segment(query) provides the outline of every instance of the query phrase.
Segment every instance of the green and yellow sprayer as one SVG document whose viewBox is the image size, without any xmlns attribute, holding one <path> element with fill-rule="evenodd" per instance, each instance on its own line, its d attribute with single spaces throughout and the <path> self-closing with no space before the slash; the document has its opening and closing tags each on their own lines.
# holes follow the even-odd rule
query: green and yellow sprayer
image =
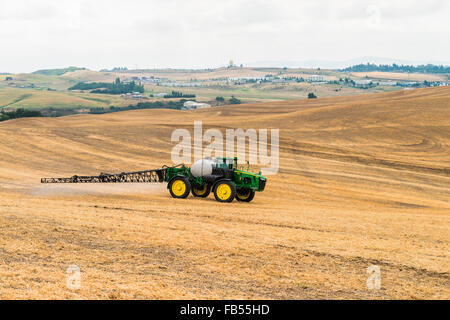
<svg viewBox="0 0 450 320">
<path fill-rule="evenodd" d="M 257 174 L 249 171 L 238 169 L 237 158 L 218 158 L 207 158 L 197 161 L 190 167 L 184 165 L 172 166 L 164 166 L 160 169 L 112 174 L 102 173 L 97 176 L 73 176 L 69 178 L 42 178 L 40 183 L 148 183 L 160 183 L 167 182 L 169 191 L 173 198 L 187 198 L 191 192 L 194 197 L 206 198 L 212 190 L 217 201 L 222 202 L 232 202 L 235 198 L 239 201 L 245 202 L 249 202 L 253 200 L 256 191 L 264 191 L 267 179 L 259 173 Z"/>
</svg>

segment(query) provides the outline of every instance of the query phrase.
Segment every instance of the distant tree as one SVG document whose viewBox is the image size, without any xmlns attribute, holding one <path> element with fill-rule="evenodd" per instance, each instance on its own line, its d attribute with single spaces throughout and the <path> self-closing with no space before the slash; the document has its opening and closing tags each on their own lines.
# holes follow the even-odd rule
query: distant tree
<svg viewBox="0 0 450 320">
<path fill-rule="evenodd" d="M 13 78 L 9 76 L 5 78 L 5 81 L 12 81 L 13 79 Z"/>
<path fill-rule="evenodd" d="M 413 66 L 415 65 L 399 65 L 394 63 L 391 65 L 385 65 L 381 64 L 379 65 L 368 63 L 366 64 L 360 64 L 348 67 L 340 70 L 346 72 L 369 72 L 373 71 L 390 72 L 420 73 L 442 73 L 440 74 L 450 73 L 450 66 L 436 65 L 430 64 Z"/>
<path fill-rule="evenodd" d="M 223 97 L 219 96 L 217 98 L 216 96 L 216 101 L 220 102 L 224 102 L 225 100 Z"/>
<path fill-rule="evenodd" d="M 172 93 L 164 96 L 164 98 L 183 98 L 181 97 L 188 98 L 194 98 L 197 96 L 194 94 L 183 94 L 182 92 L 176 91 L 172 91 Z"/>
<path fill-rule="evenodd" d="M 3 112 L 3 110 L 0 114 L 0 121 L 5 121 L 10 119 L 14 119 L 28 117 L 39 117 L 43 116 L 40 111 L 32 110 L 28 110 L 20 108 L 19 109 L 9 112 Z"/>
<path fill-rule="evenodd" d="M 308 93 L 308 99 L 313 99 L 318 97 L 313 93 Z"/>
<path fill-rule="evenodd" d="M 241 104 L 241 100 L 238 99 L 233 96 L 229 99 L 229 103 L 232 104 Z"/>
<path fill-rule="evenodd" d="M 120 82 L 120 78 L 116 78 L 113 83 L 95 82 L 90 83 L 80 82 L 73 86 L 67 89 L 70 90 L 92 90 L 91 93 L 108 94 L 123 94 L 131 92 L 137 92 L 144 93 L 144 85 L 139 85 L 132 81 L 129 83 Z"/>
</svg>

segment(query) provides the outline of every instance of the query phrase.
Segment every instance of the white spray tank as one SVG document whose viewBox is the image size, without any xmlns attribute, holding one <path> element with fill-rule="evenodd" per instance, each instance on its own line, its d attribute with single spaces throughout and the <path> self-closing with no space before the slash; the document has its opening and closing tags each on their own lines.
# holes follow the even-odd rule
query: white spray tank
<svg viewBox="0 0 450 320">
<path fill-rule="evenodd" d="M 191 174 L 195 177 L 202 177 L 212 175 L 213 170 L 217 165 L 217 160 L 209 157 L 197 161 L 192 165 L 191 170 Z"/>
</svg>

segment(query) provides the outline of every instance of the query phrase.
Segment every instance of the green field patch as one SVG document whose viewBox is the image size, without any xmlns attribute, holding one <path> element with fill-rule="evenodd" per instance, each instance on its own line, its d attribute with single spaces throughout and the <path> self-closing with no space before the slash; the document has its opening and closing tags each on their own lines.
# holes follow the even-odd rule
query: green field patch
<svg viewBox="0 0 450 320">
<path fill-rule="evenodd" d="M 32 94 L 24 94 L 19 97 L 13 100 L 13 101 L 2 106 L 3 108 L 6 107 L 10 106 L 14 104 L 24 100 L 32 96 Z"/>
<path fill-rule="evenodd" d="M 92 97 L 82 97 L 83 99 L 91 101 L 96 102 L 107 104 L 110 104 L 111 102 L 111 100 L 98 98 Z"/>
</svg>

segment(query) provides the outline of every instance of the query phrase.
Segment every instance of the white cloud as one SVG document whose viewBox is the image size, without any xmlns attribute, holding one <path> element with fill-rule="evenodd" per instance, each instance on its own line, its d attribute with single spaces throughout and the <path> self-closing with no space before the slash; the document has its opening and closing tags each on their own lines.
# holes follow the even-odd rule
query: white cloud
<svg viewBox="0 0 450 320">
<path fill-rule="evenodd" d="M 360 56 L 381 56 L 412 60 L 437 60 L 446 61 L 450 55 L 450 43 L 448 39 L 450 6 L 446 0 L 419 1 L 381 0 L 343 0 L 339 1 L 323 0 L 301 2 L 294 0 L 215 1 L 195 0 L 146 1 L 86 0 L 0 0 L 0 71 L 18 72 L 50 67 L 77 65 L 95 69 L 122 65 L 130 67 L 209 67 L 225 64 L 230 58 L 237 62 L 284 60 L 298 61 L 312 59 L 343 60 Z"/>
</svg>

